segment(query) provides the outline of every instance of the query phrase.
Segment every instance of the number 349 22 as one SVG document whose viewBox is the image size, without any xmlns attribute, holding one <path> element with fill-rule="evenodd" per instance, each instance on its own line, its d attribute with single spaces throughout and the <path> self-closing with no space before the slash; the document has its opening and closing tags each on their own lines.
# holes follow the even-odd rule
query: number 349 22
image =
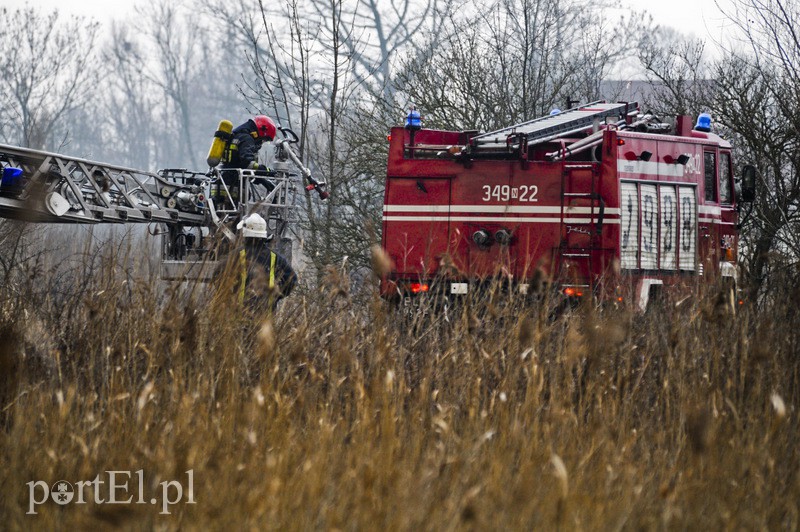
<svg viewBox="0 0 800 532">
<path fill-rule="evenodd" d="M 483 192 L 482 201 L 488 202 L 493 201 L 502 202 L 512 200 L 517 200 L 521 202 L 537 202 L 538 187 L 535 185 L 522 185 L 518 187 L 512 187 L 508 185 L 484 185 L 482 188 Z"/>
</svg>

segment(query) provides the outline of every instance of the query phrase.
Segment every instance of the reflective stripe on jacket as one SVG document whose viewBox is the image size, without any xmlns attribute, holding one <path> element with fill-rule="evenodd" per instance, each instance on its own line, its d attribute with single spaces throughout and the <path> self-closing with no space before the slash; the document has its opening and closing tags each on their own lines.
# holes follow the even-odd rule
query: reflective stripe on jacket
<svg viewBox="0 0 800 532">
<path fill-rule="evenodd" d="M 266 295 L 271 305 L 281 298 L 289 295 L 297 281 L 296 273 L 285 259 L 265 246 L 261 249 L 251 249 L 251 257 L 248 257 L 247 249 L 240 249 L 238 257 L 239 277 L 238 300 L 241 305 L 247 301 L 247 289 L 251 282 L 250 276 L 258 276 L 258 271 L 252 268 L 265 267 L 268 271 L 267 290 L 267 294 L 259 293 L 257 289 L 255 294 L 251 295 L 252 300 L 263 300 Z M 267 264 L 266 253 L 268 252 L 269 259 Z"/>
</svg>

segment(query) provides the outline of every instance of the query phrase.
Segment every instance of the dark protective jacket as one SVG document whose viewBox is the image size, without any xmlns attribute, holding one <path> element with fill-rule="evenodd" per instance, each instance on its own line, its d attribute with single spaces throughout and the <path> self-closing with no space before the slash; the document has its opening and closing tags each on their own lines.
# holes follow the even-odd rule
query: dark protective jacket
<svg viewBox="0 0 800 532">
<path fill-rule="evenodd" d="M 258 169 L 259 167 L 257 163 L 258 153 L 262 146 L 262 140 L 258 137 L 256 123 L 251 119 L 236 128 L 231 133 L 232 137 L 225 152 L 223 168 Z"/>
<path fill-rule="evenodd" d="M 297 282 L 297 275 L 287 260 L 279 254 L 271 250 L 263 239 L 247 238 L 243 247 L 239 252 L 237 270 L 239 276 L 237 280 L 238 301 L 250 307 L 274 308 L 279 300 L 291 293 Z"/>
</svg>

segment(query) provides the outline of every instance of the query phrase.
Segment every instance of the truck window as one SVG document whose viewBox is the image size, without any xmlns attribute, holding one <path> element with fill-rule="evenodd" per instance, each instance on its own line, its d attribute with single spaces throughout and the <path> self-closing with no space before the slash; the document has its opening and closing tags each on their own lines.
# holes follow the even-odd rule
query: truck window
<svg viewBox="0 0 800 532">
<path fill-rule="evenodd" d="M 705 188 L 705 201 L 717 202 L 717 178 L 716 155 L 714 152 L 706 151 L 704 154 L 704 166 Z"/>
<path fill-rule="evenodd" d="M 720 160 L 719 200 L 722 204 L 732 204 L 732 184 L 731 158 L 729 153 L 721 153 Z"/>
</svg>

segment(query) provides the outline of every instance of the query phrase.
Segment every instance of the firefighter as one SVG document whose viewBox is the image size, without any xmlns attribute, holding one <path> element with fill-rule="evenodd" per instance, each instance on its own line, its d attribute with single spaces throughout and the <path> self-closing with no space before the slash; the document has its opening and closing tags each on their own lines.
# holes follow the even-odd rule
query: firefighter
<svg viewBox="0 0 800 532">
<path fill-rule="evenodd" d="M 235 270 L 236 274 L 235 285 L 238 303 L 252 309 L 275 309 L 279 300 L 290 295 L 297 282 L 297 275 L 287 260 L 268 246 L 267 224 L 259 214 L 251 214 L 237 224 L 237 228 L 241 233 L 243 244 L 234 260 L 236 261 Z"/>
<path fill-rule="evenodd" d="M 232 130 L 231 138 L 224 156 L 223 168 L 230 168 L 260 170 L 269 169 L 257 163 L 258 154 L 264 141 L 270 142 L 275 138 L 277 130 L 275 123 L 268 117 L 263 115 L 258 115 Z"/>
<path fill-rule="evenodd" d="M 223 153 L 222 170 L 221 174 L 225 183 L 229 187 L 234 198 L 238 198 L 239 181 L 237 172 L 226 172 L 225 169 L 234 169 L 255 170 L 260 174 L 267 176 L 272 174 L 271 169 L 258 163 L 258 155 L 263 143 L 272 141 L 276 136 L 277 128 L 272 119 L 263 115 L 258 115 L 235 128 L 230 134 L 230 138 Z M 264 177 L 256 178 L 255 183 L 266 187 L 269 192 L 275 184 Z"/>
</svg>

